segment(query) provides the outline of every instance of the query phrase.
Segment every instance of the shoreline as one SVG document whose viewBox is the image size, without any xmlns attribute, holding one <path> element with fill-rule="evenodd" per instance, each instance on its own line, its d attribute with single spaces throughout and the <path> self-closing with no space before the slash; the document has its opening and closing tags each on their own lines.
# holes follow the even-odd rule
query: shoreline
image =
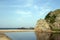
<svg viewBox="0 0 60 40">
<path fill-rule="evenodd" d="M 0 32 L 34 32 L 35 30 L 30 29 L 32 30 L 28 29 L 18 29 L 16 30 L 0 30 Z"/>
<path fill-rule="evenodd" d="M 36 31 L 33 29 L 18 29 L 16 30 L 0 30 L 0 32 L 4 32 L 2 33 L 7 32 L 39 32 L 43 33 L 41 32 L 46 33 L 44 32 L 50 33 L 48 32 L 53 33 L 60 33 L 60 31 L 49 31 L 51 30 L 45 31 Z"/>
</svg>

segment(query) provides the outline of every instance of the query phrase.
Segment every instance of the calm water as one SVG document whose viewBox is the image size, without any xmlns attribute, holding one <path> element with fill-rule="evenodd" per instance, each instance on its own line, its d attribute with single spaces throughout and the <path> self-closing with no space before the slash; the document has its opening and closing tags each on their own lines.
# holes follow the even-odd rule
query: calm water
<svg viewBox="0 0 60 40">
<path fill-rule="evenodd" d="M 9 33 L 4 33 L 11 38 L 13 40 L 36 40 L 36 36 L 34 32 L 13 32 Z"/>
<path fill-rule="evenodd" d="M 13 32 L 9 33 L 4 33 L 11 38 L 13 40 L 60 40 L 60 33 L 45 33 L 33 32 Z"/>
</svg>

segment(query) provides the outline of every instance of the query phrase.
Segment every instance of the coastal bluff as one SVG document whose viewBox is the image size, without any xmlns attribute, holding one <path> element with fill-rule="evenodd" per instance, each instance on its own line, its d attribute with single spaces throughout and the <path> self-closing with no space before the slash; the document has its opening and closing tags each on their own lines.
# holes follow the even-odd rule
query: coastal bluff
<svg viewBox="0 0 60 40">
<path fill-rule="evenodd" d="M 57 10 L 51 11 L 46 15 L 45 19 L 39 19 L 36 24 L 35 29 L 35 31 L 39 31 L 39 32 L 51 30 L 54 31 L 58 30 L 56 31 L 60 31 L 60 9 L 55 9 Z"/>
<path fill-rule="evenodd" d="M 50 12 L 46 15 L 45 19 L 46 21 L 49 25 L 51 29 L 51 30 L 55 31 L 53 30 L 58 31 L 60 31 L 60 9 L 56 9 L 56 10 Z"/>
</svg>

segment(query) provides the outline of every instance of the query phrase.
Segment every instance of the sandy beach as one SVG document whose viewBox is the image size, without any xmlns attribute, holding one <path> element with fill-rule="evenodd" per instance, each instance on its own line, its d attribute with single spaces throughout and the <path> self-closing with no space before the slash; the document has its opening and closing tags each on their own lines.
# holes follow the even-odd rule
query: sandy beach
<svg viewBox="0 0 60 40">
<path fill-rule="evenodd" d="M 6 35 L 4 33 L 0 33 L 0 40 L 11 40 L 11 38 L 10 38 Z"/>
<path fill-rule="evenodd" d="M 18 29 L 16 30 L 0 30 L 0 32 L 34 32 L 36 30 L 33 30 L 21 29 L 20 30 Z"/>
</svg>

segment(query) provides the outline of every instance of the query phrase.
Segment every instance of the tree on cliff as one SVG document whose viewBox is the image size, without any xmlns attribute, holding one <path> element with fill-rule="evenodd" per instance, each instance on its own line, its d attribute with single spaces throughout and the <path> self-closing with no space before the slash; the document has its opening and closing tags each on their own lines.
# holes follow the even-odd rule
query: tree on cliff
<svg viewBox="0 0 60 40">
<path fill-rule="evenodd" d="M 49 25 L 52 29 L 60 29 L 60 9 L 58 9 L 53 11 L 52 11 L 47 14 L 45 18 L 45 19 Z"/>
</svg>

